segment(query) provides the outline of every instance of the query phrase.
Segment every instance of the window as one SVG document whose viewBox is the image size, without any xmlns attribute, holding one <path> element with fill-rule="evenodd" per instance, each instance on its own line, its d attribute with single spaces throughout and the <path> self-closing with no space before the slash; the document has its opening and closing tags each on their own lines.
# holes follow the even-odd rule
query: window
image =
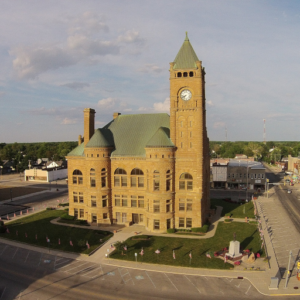
<svg viewBox="0 0 300 300">
<path fill-rule="evenodd" d="M 228 173 L 228 178 L 230 178 L 230 173 Z"/>
<path fill-rule="evenodd" d="M 140 208 L 144 208 L 144 196 L 138 196 L 138 207 Z"/>
<path fill-rule="evenodd" d="M 78 203 L 78 193 L 77 192 L 73 192 L 73 199 L 74 203 Z"/>
<path fill-rule="evenodd" d="M 236 177 L 234 176 L 235 174 L 233 172 L 232 177 L 232 178 Z"/>
<path fill-rule="evenodd" d="M 131 196 L 131 207 L 137 207 L 137 196 Z"/>
<path fill-rule="evenodd" d="M 253 179 L 253 174 L 251 174 L 251 179 Z"/>
<path fill-rule="evenodd" d="M 185 219 L 183 218 L 179 218 L 179 228 L 185 227 Z"/>
<path fill-rule="evenodd" d="M 184 173 L 180 176 L 179 181 L 179 189 L 182 190 L 193 190 L 193 177 L 188 173 Z"/>
<path fill-rule="evenodd" d="M 127 213 L 122 213 L 122 223 L 126 223 L 127 221 Z"/>
<path fill-rule="evenodd" d="M 188 73 L 186 72 L 184 72 L 183 75 L 183 77 L 188 77 Z"/>
<path fill-rule="evenodd" d="M 114 196 L 115 198 L 115 206 L 121 206 L 120 197 L 120 195 L 116 195 Z"/>
<path fill-rule="evenodd" d="M 154 229 L 155 230 L 159 230 L 160 228 L 160 221 L 159 220 L 155 220 L 153 221 Z"/>
<path fill-rule="evenodd" d="M 155 213 L 159 213 L 160 211 L 160 201 L 158 200 L 154 200 L 153 203 L 153 212 Z"/>
<path fill-rule="evenodd" d="M 96 214 L 92 214 L 92 223 L 97 223 L 97 215 Z"/>
<path fill-rule="evenodd" d="M 80 170 L 77 169 L 73 171 L 73 184 L 83 184 L 83 180 L 82 173 Z"/>
<path fill-rule="evenodd" d="M 107 213 L 103 213 L 103 219 L 107 219 L 108 218 L 108 214 Z"/>
<path fill-rule="evenodd" d="M 180 72 L 178 72 L 177 75 L 177 77 L 182 77 L 182 73 Z"/>
<path fill-rule="evenodd" d="M 240 172 L 240 178 L 242 178 L 242 174 Z"/>
<path fill-rule="evenodd" d="M 101 173 L 101 187 L 103 188 L 107 186 L 107 172 L 105 168 L 102 168 Z"/>
<path fill-rule="evenodd" d="M 186 210 L 188 211 L 192 211 L 192 199 L 187 199 Z"/>
<path fill-rule="evenodd" d="M 192 72 L 189 72 L 189 76 L 192 77 L 194 76 L 194 72 L 190 71 Z"/>
<path fill-rule="evenodd" d="M 160 185 L 160 176 L 158 171 L 156 170 L 155 169 L 153 176 L 153 190 L 155 191 L 159 191 Z"/>
<path fill-rule="evenodd" d="M 183 199 L 179 199 L 179 211 L 185 211 L 185 200 Z"/>
<path fill-rule="evenodd" d="M 118 168 L 117 170 L 116 168 L 114 175 L 115 187 L 121 186 L 123 187 L 127 187 L 127 174 L 125 170 L 123 169 Z"/>
<path fill-rule="evenodd" d="M 107 207 L 107 205 L 108 199 L 107 201 L 108 196 L 107 195 L 103 195 L 102 198 L 102 207 Z"/>
<path fill-rule="evenodd" d="M 192 121 L 190 121 L 190 127 L 192 127 Z"/>
<path fill-rule="evenodd" d="M 254 176 L 256 180 L 257 177 L 257 174 L 255 172 Z"/>
<path fill-rule="evenodd" d="M 190 131 L 190 139 L 192 136 L 192 131 Z"/>
<path fill-rule="evenodd" d="M 77 218 L 78 218 L 78 209 L 76 207 L 74 210 L 74 217 Z"/>
<path fill-rule="evenodd" d="M 171 189 L 171 178 L 172 180 L 171 176 L 171 172 L 169 169 L 166 173 L 166 191 L 170 191 Z"/>
<path fill-rule="evenodd" d="M 83 192 L 79 192 L 79 203 L 84 203 L 83 194 Z"/>
<path fill-rule="evenodd" d="M 190 142 L 190 148 L 192 148 L 192 142 Z"/>
<path fill-rule="evenodd" d="M 181 148 L 183 148 L 183 143 L 181 141 Z"/>
<path fill-rule="evenodd" d="M 181 137 L 183 137 L 183 132 L 181 132 Z"/>
<path fill-rule="evenodd" d="M 244 173 L 244 178 L 246 178 L 246 173 Z"/>
<path fill-rule="evenodd" d="M 264 179 L 264 174 L 261 174 L 261 178 Z"/>
<path fill-rule="evenodd" d="M 131 187 L 140 187 L 138 188 L 144 187 L 144 174 L 142 170 L 136 168 L 131 171 Z"/>
<path fill-rule="evenodd" d="M 192 228 L 192 218 L 186 218 L 186 228 Z"/>
<path fill-rule="evenodd" d="M 123 207 L 127 207 L 127 195 L 122 195 L 122 205 Z"/>
<path fill-rule="evenodd" d="M 81 209 L 79 210 L 80 216 L 78 217 L 83 218 L 84 218 L 84 209 Z"/>
<path fill-rule="evenodd" d="M 258 179 L 260 179 L 260 174 L 258 174 Z"/>
<path fill-rule="evenodd" d="M 166 203 L 166 212 L 170 212 L 171 210 L 171 200 L 167 200 Z"/>
<path fill-rule="evenodd" d="M 90 169 L 90 186 L 92 187 L 96 187 L 96 182 L 95 173 L 95 169 L 91 168 L 93 169 Z"/>
<path fill-rule="evenodd" d="M 140 214 L 139 217 L 139 222 L 143 222 L 143 214 Z"/>
<path fill-rule="evenodd" d="M 97 207 L 97 203 L 96 200 L 91 200 L 91 207 Z"/>
<path fill-rule="evenodd" d="M 93 154 L 91 154 L 91 157 L 93 157 Z"/>
</svg>

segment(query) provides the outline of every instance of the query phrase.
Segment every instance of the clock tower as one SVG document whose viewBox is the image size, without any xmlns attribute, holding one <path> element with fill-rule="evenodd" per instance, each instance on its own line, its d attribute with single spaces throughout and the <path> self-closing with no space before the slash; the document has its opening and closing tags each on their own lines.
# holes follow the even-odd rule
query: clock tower
<svg viewBox="0 0 300 300">
<path fill-rule="evenodd" d="M 174 61 L 170 65 L 170 136 L 176 148 L 175 157 L 175 215 L 178 216 L 175 220 L 175 228 L 188 227 L 187 223 L 192 222 L 192 227 L 200 227 L 204 225 L 207 220 L 210 207 L 209 190 L 210 177 L 209 162 L 209 142 L 207 137 L 206 122 L 205 93 L 205 71 L 192 46 L 186 32 L 186 37 Z"/>
</svg>

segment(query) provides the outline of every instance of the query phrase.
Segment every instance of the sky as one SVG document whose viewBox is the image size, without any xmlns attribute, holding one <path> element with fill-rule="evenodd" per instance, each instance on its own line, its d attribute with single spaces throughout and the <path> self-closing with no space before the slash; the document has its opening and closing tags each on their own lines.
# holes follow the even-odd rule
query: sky
<svg viewBox="0 0 300 300">
<path fill-rule="evenodd" d="M 206 101 L 208 138 L 213 141 L 264 141 L 264 118 L 267 141 L 299 141 L 300 83 L 300 1 L 293 1 L 193 0 L 153 0 L 149 1 L 131 0 L 86 1 L 72 0 L 36 0 L 0 0 L 0 143 L 29 142 L 74 141 L 83 133 L 83 109 L 88 107 L 96 109 L 96 128 L 100 128 L 110 121 L 114 112 L 129 114 L 169 112 L 169 63 L 173 62 L 188 32 L 189 39 L 206 72 Z"/>
</svg>

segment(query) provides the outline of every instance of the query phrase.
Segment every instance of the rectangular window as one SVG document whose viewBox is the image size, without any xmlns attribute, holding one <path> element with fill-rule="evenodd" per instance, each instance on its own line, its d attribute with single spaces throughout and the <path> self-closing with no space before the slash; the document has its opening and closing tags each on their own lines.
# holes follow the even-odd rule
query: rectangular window
<svg viewBox="0 0 300 300">
<path fill-rule="evenodd" d="M 126 223 L 127 221 L 127 213 L 122 213 L 122 223 Z"/>
<path fill-rule="evenodd" d="M 260 179 L 260 174 L 258 174 L 258 179 Z"/>
<path fill-rule="evenodd" d="M 79 203 L 84 203 L 83 194 L 83 192 L 79 192 Z"/>
<path fill-rule="evenodd" d="M 90 179 L 90 183 L 91 187 L 96 187 L 96 181 L 95 177 L 91 177 Z"/>
<path fill-rule="evenodd" d="M 186 228 L 192 228 L 192 218 L 186 218 Z"/>
<path fill-rule="evenodd" d="M 73 192 L 73 199 L 74 203 L 78 203 L 78 196 L 77 192 Z"/>
<path fill-rule="evenodd" d="M 183 218 L 179 218 L 179 228 L 185 227 L 185 219 Z"/>
<path fill-rule="evenodd" d="M 153 204 L 153 209 L 154 213 L 159 213 L 160 211 L 160 205 L 159 204 L 155 204 L 154 206 Z"/>
<path fill-rule="evenodd" d="M 80 218 L 84 218 L 84 209 L 80 209 L 79 211 L 80 215 Z"/>
<path fill-rule="evenodd" d="M 108 215 L 107 213 L 103 213 L 103 219 L 107 219 Z"/>
<path fill-rule="evenodd" d="M 228 173 L 228 178 L 230 178 L 230 173 Z"/>
<path fill-rule="evenodd" d="M 74 210 L 74 217 L 77 218 L 78 218 L 78 209 L 76 207 Z"/>
<path fill-rule="evenodd" d="M 185 190 L 185 181 L 179 181 L 179 189 L 181 190 Z"/>
<path fill-rule="evenodd" d="M 264 174 L 261 174 L 261 178 L 264 179 Z"/>
<path fill-rule="evenodd" d="M 257 174 L 255 172 L 254 176 L 256 180 L 257 177 Z"/>
<path fill-rule="evenodd" d="M 138 207 L 140 208 L 144 208 L 144 196 L 138 196 Z"/>
<path fill-rule="evenodd" d="M 233 172 L 232 177 L 232 178 L 236 177 L 234 176 L 235 174 Z"/>
<path fill-rule="evenodd" d="M 121 221 L 121 213 L 120 212 L 116 212 L 116 215 L 117 223 L 120 223 Z"/>
<path fill-rule="evenodd" d="M 185 203 L 183 202 L 184 203 L 179 203 L 179 211 L 185 211 Z"/>
<path fill-rule="evenodd" d="M 171 200 L 167 200 L 166 203 L 166 212 L 170 212 L 171 210 Z"/>
<path fill-rule="evenodd" d="M 77 184 L 77 177 L 73 176 L 73 184 Z"/>
<path fill-rule="evenodd" d="M 102 199 L 102 207 L 107 207 L 107 199 Z"/>
<path fill-rule="evenodd" d="M 136 181 L 137 178 L 135 177 L 131 177 L 131 187 L 136 187 L 137 184 Z"/>
<path fill-rule="evenodd" d="M 91 200 L 91 207 L 97 207 L 97 204 L 95 200 Z"/>
<path fill-rule="evenodd" d="M 127 187 L 127 176 L 121 176 L 121 181 L 122 187 Z"/>
<path fill-rule="evenodd" d="M 190 142 L 190 148 L 192 148 L 192 142 Z"/>
<path fill-rule="evenodd" d="M 191 181 L 187 181 L 187 190 L 193 190 L 193 182 Z"/>
<path fill-rule="evenodd" d="M 190 137 L 192 137 L 192 131 L 190 131 Z"/>
<path fill-rule="evenodd" d="M 104 187 L 106 187 L 106 177 L 104 176 L 105 177 L 101 177 L 101 185 L 102 189 Z"/>
<path fill-rule="evenodd" d="M 123 207 L 127 207 L 127 196 L 122 196 L 122 205 Z"/>
<path fill-rule="evenodd" d="M 244 178 L 246 178 L 246 173 L 244 173 Z"/>
<path fill-rule="evenodd" d="M 120 195 L 115 195 L 115 206 L 120 206 L 121 202 L 120 201 Z"/>
<path fill-rule="evenodd" d="M 240 178 L 242 178 L 242 174 L 240 172 Z"/>
<path fill-rule="evenodd" d="M 153 220 L 154 230 L 159 230 L 160 228 L 160 221 L 158 220 Z"/>
<path fill-rule="evenodd" d="M 187 203 L 186 211 L 187 210 L 188 211 L 192 211 L 192 203 Z"/>
<path fill-rule="evenodd" d="M 83 177 L 78 177 L 78 184 L 83 184 Z"/>
<path fill-rule="evenodd" d="M 143 222 L 143 214 L 140 214 L 139 217 L 139 221 L 142 222 Z"/>
<path fill-rule="evenodd" d="M 251 174 L 251 179 L 253 179 L 253 174 Z"/>
<path fill-rule="evenodd" d="M 119 187 L 120 185 L 120 177 L 119 176 L 115 176 L 114 179 L 114 185 L 115 187 Z"/>
<path fill-rule="evenodd" d="M 97 215 L 96 214 L 92 214 L 92 221 L 93 223 L 97 223 Z"/>
<path fill-rule="evenodd" d="M 154 187 L 154 191 L 158 191 L 159 189 L 159 179 L 154 179 L 153 182 Z"/>
<path fill-rule="evenodd" d="M 138 187 L 144 187 L 144 177 L 138 177 Z"/>
<path fill-rule="evenodd" d="M 137 196 L 131 196 L 131 207 L 137 207 Z"/>
</svg>

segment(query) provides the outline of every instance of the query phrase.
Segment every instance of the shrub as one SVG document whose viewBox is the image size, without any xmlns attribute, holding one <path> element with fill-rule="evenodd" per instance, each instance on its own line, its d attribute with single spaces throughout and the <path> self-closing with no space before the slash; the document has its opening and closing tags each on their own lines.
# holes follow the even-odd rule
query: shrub
<svg viewBox="0 0 300 300">
<path fill-rule="evenodd" d="M 66 207 L 64 206 L 69 206 L 69 203 L 59 203 L 59 206 Z"/>
<path fill-rule="evenodd" d="M 83 225 L 86 225 L 87 224 L 87 220 L 80 220 L 79 223 Z"/>
<path fill-rule="evenodd" d="M 62 215 L 61 218 L 61 219 L 68 220 L 74 220 L 75 217 L 74 216 L 70 216 L 70 215 L 66 213 Z"/>
<path fill-rule="evenodd" d="M 225 216 L 227 217 L 231 217 L 231 213 L 226 213 Z"/>
<path fill-rule="evenodd" d="M 167 233 L 174 233 L 177 231 L 173 228 L 169 228 L 171 229 L 167 229 Z"/>
<path fill-rule="evenodd" d="M 4 223 L 1 219 L 0 224 L 0 226 L 4 226 Z"/>
<path fill-rule="evenodd" d="M 207 223 L 202 226 L 204 227 L 200 227 L 192 228 L 191 231 L 193 232 L 197 232 L 206 233 L 208 231 L 209 227 L 209 225 L 211 224 Z"/>
<path fill-rule="evenodd" d="M 6 231 L 6 226 L 0 226 L 0 233 L 5 233 Z"/>
</svg>

